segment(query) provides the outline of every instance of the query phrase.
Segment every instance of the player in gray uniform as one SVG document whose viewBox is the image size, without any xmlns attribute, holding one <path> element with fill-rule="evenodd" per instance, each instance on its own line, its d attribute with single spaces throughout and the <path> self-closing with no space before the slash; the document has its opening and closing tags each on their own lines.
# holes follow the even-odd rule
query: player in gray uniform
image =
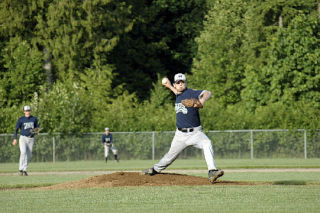
<svg viewBox="0 0 320 213">
<path fill-rule="evenodd" d="M 105 130 L 105 134 L 102 135 L 102 143 L 104 144 L 105 154 L 105 160 L 107 164 L 109 151 L 111 149 L 112 152 L 114 156 L 116 161 L 119 162 L 118 155 L 117 156 L 118 151 L 114 144 L 113 143 L 113 138 L 111 133 L 110 132 L 108 127 L 106 127 Z"/>
<path fill-rule="evenodd" d="M 39 126 L 37 118 L 31 115 L 31 107 L 29 106 L 24 106 L 24 116 L 20 117 L 17 122 L 15 130 L 14 138 L 13 143 L 14 147 L 17 143 L 17 135 L 19 128 L 21 131 L 20 130 L 19 146 L 20 150 L 19 171 L 19 175 L 29 176 L 28 175 L 27 170 L 29 162 L 30 162 L 32 153 L 32 150 L 34 142 L 34 138 L 35 134 L 31 133 L 30 131 L 35 128 L 39 128 Z"/>
<path fill-rule="evenodd" d="M 206 90 L 193 90 L 187 88 L 186 76 L 180 72 L 174 76 L 174 86 L 172 86 L 168 78 L 163 79 L 162 84 L 171 90 L 176 96 L 175 110 L 176 112 L 176 122 L 177 128 L 169 150 L 158 163 L 151 168 L 144 170 L 143 173 L 147 175 L 153 175 L 157 174 L 169 166 L 187 146 L 193 146 L 203 150 L 208 169 L 208 177 L 210 182 L 213 183 L 224 174 L 224 170 L 217 170 L 214 159 L 214 151 L 210 140 L 202 131 L 199 114 L 199 106 L 195 104 L 193 107 L 186 107 L 181 102 L 182 100 L 194 98 L 199 99 L 202 106 L 210 97 L 212 93 Z"/>
</svg>

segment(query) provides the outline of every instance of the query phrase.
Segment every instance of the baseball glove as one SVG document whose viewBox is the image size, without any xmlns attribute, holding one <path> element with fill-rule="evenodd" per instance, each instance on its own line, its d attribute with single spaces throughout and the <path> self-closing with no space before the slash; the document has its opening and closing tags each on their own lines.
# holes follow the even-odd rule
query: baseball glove
<svg viewBox="0 0 320 213">
<path fill-rule="evenodd" d="M 181 101 L 182 104 L 187 107 L 193 107 L 202 108 L 203 106 L 199 100 L 195 98 L 190 98 L 192 99 L 185 99 Z"/>
<path fill-rule="evenodd" d="M 39 134 L 41 129 L 39 128 L 34 128 L 30 130 L 30 133 L 35 134 L 33 135 Z"/>
</svg>

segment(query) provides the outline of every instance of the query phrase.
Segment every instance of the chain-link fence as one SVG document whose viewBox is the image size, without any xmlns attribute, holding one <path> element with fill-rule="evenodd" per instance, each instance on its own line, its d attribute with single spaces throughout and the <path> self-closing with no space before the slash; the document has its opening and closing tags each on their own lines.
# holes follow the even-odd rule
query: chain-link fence
<svg viewBox="0 0 320 213">
<path fill-rule="evenodd" d="M 295 131 L 283 130 L 226 130 L 224 131 L 205 131 L 206 135 L 211 139 L 215 153 L 216 158 L 234 158 L 243 159 L 266 158 L 320 158 L 320 136 L 319 131 L 311 131 L 299 130 Z M 103 133 L 90 133 L 79 135 L 67 135 L 57 134 L 51 135 L 43 133 L 36 137 L 32 155 L 32 161 L 54 161 L 87 160 L 99 160 L 104 158 L 104 148 L 101 139 Z M 115 146 L 118 148 L 120 159 L 160 159 L 169 149 L 174 135 L 174 131 L 168 131 L 166 132 L 112 132 Z M 20 153 L 18 146 L 12 146 L 13 134 L 0 134 L 0 162 L 16 162 L 19 158 Z M 202 151 L 192 147 L 188 147 L 180 154 L 180 158 L 202 158 Z"/>
</svg>

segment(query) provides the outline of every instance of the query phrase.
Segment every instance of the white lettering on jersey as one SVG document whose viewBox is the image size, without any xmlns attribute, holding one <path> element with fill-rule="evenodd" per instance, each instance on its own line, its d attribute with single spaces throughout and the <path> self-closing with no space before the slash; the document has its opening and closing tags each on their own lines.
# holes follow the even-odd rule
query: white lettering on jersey
<svg viewBox="0 0 320 213">
<path fill-rule="evenodd" d="M 110 138 L 105 138 L 105 142 L 110 142 L 111 141 Z"/>
<path fill-rule="evenodd" d="M 187 114 L 188 112 L 187 108 L 181 103 L 177 103 L 176 102 L 175 107 L 176 114 L 180 112 L 184 113 L 182 114 Z"/>
<path fill-rule="evenodd" d="M 27 123 L 23 123 L 24 125 L 24 129 L 27 129 L 34 128 L 34 122 L 29 122 Z"/>
</svg>

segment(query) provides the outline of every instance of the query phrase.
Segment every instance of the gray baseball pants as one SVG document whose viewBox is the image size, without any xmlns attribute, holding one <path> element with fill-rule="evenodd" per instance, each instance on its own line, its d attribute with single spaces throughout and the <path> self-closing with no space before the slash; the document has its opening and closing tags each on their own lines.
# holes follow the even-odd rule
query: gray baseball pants
<svg viewBox="0 0 320 213">
<path fill-rule="evenodd" d="M 154 169 L 158 172 L 159 172 L 167 168 L 170 164 L 174 162 L 174 161 L 185 148 L 189 146 L 193 146 L 197 148 L 202 149 L 207 164 L 208 170 L 215 170 L 216 168 L 215 162 L 214 159 L 214 151 L 212 146 L 211 141 L 202 131 L 201 126 L 200 127 L 192 128 L 195 130 L 191 132 L 182 132 L 178 130 L 176 130 L 175 135 L 171 144 L 171 146 L 168 152 L 164 156 L 158 163 L 154 165 Z"/>
<path fill-rule="evenodd" d="M 115 147 L 113 143 L 109 145 L 105 144 L 104 146 L 105 154 L 105 158 L 107 158 L 109 154 L 109 150 L 111 149 L 112 153 L 115 155 L 117 155 L 118 152 L 116 147 Z"/>
<path fill-rule="evenodd" d="M 31 159 L 33 145 L 34 143 L 34 138 L 31 138 L 24 136 L 21 135 L 19 139 L 20 156 L 19 165 L 19 170 L 22 171 L 27 171 L 28 165 Z"/>
</svg>

